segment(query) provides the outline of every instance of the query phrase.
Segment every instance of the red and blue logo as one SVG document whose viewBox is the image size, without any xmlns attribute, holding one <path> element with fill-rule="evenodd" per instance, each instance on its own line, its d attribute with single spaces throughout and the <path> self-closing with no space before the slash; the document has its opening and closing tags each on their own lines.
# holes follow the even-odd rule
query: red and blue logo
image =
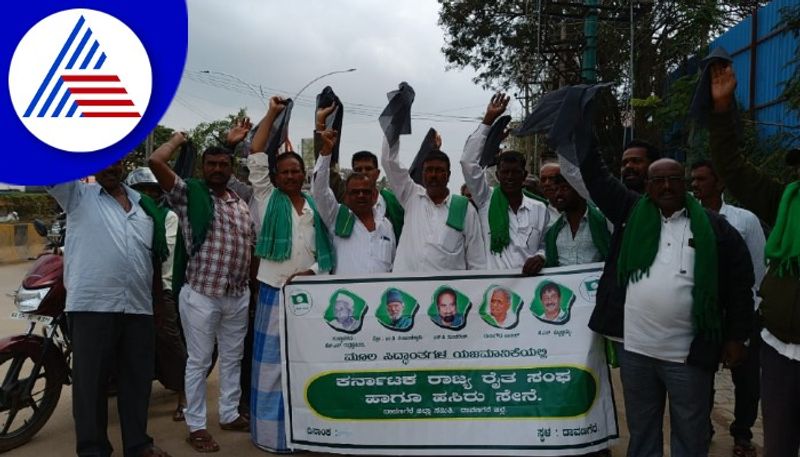
<svg viewBox="0 0 800 457">
<path fill-rule="evenodd" d="M 168 107 L 180 81 L 186 54 L 187 38 L 187 15 L 184 1 L 167 0 L 136 2 L 137 14 L 113 1 L 57 2 L 72 8 L 49 11 L 29 11 L 9 29 L 3 31 L 3 56 L 8 66 L 8 96 L 0 111 L 4 125 L 10 126 L 10 147 L 5 147 L 6 165 L 0 168 L 0 182 L 20 184 L 51 184 L 79 178 L 93 173 L 119 159 L 136 147 L 155 126 Z"/>
</svg>

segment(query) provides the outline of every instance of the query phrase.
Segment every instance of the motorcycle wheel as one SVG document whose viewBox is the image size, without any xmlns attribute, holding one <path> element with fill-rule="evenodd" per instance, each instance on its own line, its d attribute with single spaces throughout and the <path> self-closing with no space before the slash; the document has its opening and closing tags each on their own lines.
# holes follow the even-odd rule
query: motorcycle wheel
<svg viewBox="0 0 800 457">
<path fill-rule="evenodd" d="M 33 371 L 36 356 L 11 349 L 11 352 L 0 354 L 0 378 L 3 382 L 0 386 L 0 452 L 11 450 L 29 441 L 48 421 L 58 403 L 63 383 L 62 375 L 45 361 L 35 378 Z M 32 381 L 30 388 L 25 387 Z"/>
</svg>

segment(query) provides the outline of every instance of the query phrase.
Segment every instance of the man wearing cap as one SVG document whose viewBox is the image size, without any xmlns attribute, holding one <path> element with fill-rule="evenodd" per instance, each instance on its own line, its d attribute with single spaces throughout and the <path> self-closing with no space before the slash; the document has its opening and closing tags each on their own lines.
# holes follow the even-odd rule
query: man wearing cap
<svg viewBox="0 0 800 457">
<path fill-rule="evenodd" d="M 731 193 L 741 204 L 767 223 L 774 226 L 766 242 L 765 255 L 768 268 L 759 288 L 761 299 L 759 310 L 763 326 L 761 352 L 761 393 L 765 457 L 796 457 L 800 446 L 800 341 L 800 151 L 792 150 L 786 157 L 786 164 L 795 169 L 795 180 L 787 186 L 759 170 L 746 160 L 740 148 L 736 123 L 736 106 L 735 99 L 736 77 L 730 62 L 711 63 L 711 94 L 713 109 L 709 121 L 712 160 Z"/>
<path fill-rule="evenodd" d="M 402 295 L 397 289 L 391 289 L 386 293 L 387 313 L 392 321 L 389 324 L 392 329 L 399 330 L 404 330 L 409 329 L 413 322 L 410 316 L 405 315 L 405 306 Z"/>
<path fill-rule="evenodd" d="M 148 196 L 158 203 L 159 209 L 165 216 L 165 231 L 169 254 L 161 267 L 163 288 L 161 297 L 162 303 L 156 325 L 156 367 L 157 371 L 156 376 L 165 387 L 178 393 L 178 400 L 176 409 L 173 415 L 173 420 L 178 421 L 184 420 L 184 410 L 186 406 L 184 387 L 184 377 L 186 362 L 188 355 L 180 327 L 177 308 L 172 289 L 174 249 L 177 237 L 179 222 L 177 214 L 166 207 L 164 193 L 150 169 L 146 167 L 140 167 L 129 173 L 125 181 L 127 185 L 135 190 Z"/>
</svg>

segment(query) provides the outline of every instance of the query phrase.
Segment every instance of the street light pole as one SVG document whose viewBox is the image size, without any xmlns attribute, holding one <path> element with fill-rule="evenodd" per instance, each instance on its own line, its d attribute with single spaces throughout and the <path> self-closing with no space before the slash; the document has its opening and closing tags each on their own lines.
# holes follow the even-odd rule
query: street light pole
<svg viewBox="0 0 800 457">
<path fill-rule="evenodd" d="M 218 71 L 210 70 L 201 70 L 200 73 L 207 74 L 214 74 L 230 78 L 242 84 L 248 88 L 260 100 L 264 107 L 268 106 L 264 96 L 263 91 L 259 86 L 257 91 L 255 86 L 248 82 L 243 80 L 237 76 L 227 73 Z"/>
<path fill-rule="evenodd" d="M 351 68 L 349 69 L 332 71 L 319 76 L 313 79 L 300 89 L 294 97 L 296 100 L 300 95 L 306 89 L 312 84 L 317 81 L 325 77 L 336 74 L 345 73 L 356 71 L 356 68 Z"/>
</svg>

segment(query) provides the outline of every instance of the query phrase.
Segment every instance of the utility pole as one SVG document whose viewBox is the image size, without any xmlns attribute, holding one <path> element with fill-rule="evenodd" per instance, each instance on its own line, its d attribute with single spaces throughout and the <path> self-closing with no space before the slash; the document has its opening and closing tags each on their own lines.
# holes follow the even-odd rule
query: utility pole
<svg viewBox="0 0 800 457">
<path fill-rule="evenodd" d="M 147 166 L 149 157 L 152 155 L 154 148 L 154 129 L 147 136 L 145 142 L 145 154 L 143 160 L 143 166 Z"/>
<path fill-rule="evenodd" d="M 599 0 L 585 0 L 584 4 L 586 5 L 587 11 L 584 23 L 585 46 L 582 58 L 582 62 L 581 77 L 584 83 L 593 84 L 597 82 L 597 40 L 598 18 L 598 11 L 595 7 L 599 5 Z"/>
</svg>

